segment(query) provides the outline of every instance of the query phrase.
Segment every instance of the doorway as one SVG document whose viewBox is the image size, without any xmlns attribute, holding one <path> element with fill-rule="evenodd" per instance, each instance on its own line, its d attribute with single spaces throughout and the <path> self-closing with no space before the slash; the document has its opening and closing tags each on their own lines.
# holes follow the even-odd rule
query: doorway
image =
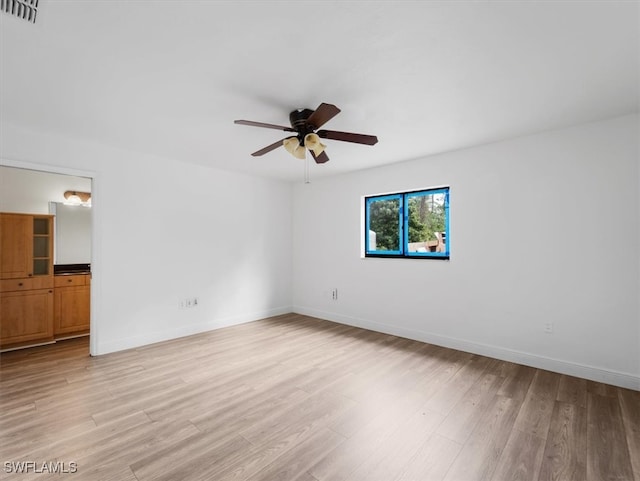
<svg viewBox="0 0 640 481">
<path fill-rule="evenodd" d="M 95 224 L 95 173 L 22 162 L 8 162 L 3 159 L 0 163 L 0 212 L 19 214 L 43 215 L 56 214 L 56 206 L 66 208 L 64 193 L 70 191 L 87 192 L 93 197 L 91 207 L 84 205 L 78 211 L 78 221 L 72 217 L 66 219 L 66 230 L 70 226 L 83 229 L 89 232 L 64 232 L 62 237 L 58 236 L 58 226 L 52 221 L 54 254 L 53 266 L 54 298 L 59 301 L 54 303 L 54 316 L 58 316 L 55 339 L 60 340 L 72 337 L 89 336 L 90 352 L 95 352 L 96 336 L 96 256 L 94 228 Z M 73 316 L 85 318 L 85 324 L 78 323 L 76 329 L 70 320 Z M 65 209 L 65 214 L 69 214 L 74 209 Z M 61 250 L 60 242 L 64 243 L 66 248 Z"/>
</svg>

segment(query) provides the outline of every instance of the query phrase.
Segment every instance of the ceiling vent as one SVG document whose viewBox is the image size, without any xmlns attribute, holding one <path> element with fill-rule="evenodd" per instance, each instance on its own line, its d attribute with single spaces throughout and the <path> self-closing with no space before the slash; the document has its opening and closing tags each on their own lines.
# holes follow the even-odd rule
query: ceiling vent
<svg viewBox="0 0 640 481">
<path fill-rule="evenodd" d="M 24 20 L 35 23 L 36 19 L 38 4 L 39 0 L 0 0 L 0 10 Z"/>
</svg>

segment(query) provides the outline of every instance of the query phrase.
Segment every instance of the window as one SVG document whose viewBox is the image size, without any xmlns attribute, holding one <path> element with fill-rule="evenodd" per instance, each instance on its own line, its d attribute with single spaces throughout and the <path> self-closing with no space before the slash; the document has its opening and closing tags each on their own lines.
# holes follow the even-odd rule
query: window
<svg viewBox="0 0 640 481">
<path fill-rule="evenodd" d="M 444 187 L 425 190 L 365 197 L 365 257 L 395 257 L 448 259 L 450 255 L 449 214 L 449 187 Z"/>
</svg>

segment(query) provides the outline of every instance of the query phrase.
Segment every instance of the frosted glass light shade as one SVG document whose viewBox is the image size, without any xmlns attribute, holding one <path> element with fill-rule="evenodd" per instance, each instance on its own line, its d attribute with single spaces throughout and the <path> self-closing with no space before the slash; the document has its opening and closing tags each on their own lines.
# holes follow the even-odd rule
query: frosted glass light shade
<svg viewBox="0 0 640 481">
<path fill-rule="evenodd" d="M 326 149 L 326 145 L 322 144 L 318 135 L 314 133 L 311 133 L 306 135 L 304 139 L 304 143 L 305 147 L 312 151 L 317 157 Z"/>
<path fill-rule="evenodd" d="M 297 137 L 289 137 L 282 142 L 286 150 L 295 157 L 299 159 L 305 159 L 306 155 L 305 148 L 301 146 Z"/>
</svg>

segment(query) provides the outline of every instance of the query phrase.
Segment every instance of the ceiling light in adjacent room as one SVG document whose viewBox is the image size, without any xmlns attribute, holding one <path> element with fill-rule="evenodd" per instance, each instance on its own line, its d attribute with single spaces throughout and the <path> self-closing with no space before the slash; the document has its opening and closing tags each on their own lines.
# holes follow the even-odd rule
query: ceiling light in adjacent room
<svg viewBox="0 0 640 481">
<path fill-rule="evenodd" d="M 64 204 L 69 205 L 76 205 L 80 206 L 91 207 L 91 194 L 86 192 L 70 191 L 66 191 L 64 194 L 65 201 Z"/>
</svg>

